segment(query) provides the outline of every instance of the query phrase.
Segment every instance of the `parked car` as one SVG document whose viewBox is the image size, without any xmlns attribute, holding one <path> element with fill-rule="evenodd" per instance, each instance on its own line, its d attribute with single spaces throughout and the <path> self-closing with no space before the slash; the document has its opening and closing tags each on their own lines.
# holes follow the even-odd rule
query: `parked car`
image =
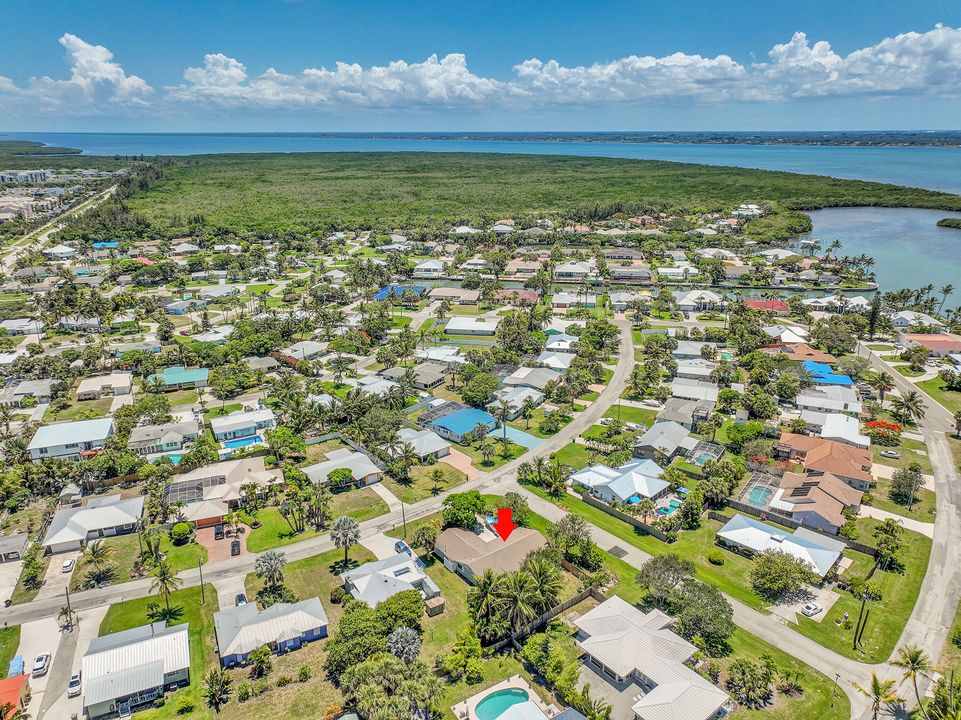
<svg viewBox="0 0 961 720">
<path fill-rule="evenodd" d="M 245 593 L 238 593 L 235 598 L 235 606 L 242 606 L 247 604 L 247 599 Z"/>
<path fill-rule="evenodd" d="M 637 423 L 633 422 L 626 422 L 624 427 L 630 431 L 638 431 L 642 429 L 642 426 Z"/>
<path fill-rule="evenodd" d="M 231 543 L 231 556 L 239 556 L 241 553 L 241 545 L 239 540 L 233 540 Z"/>
<path fill-rule="evenodd" d="M 32 667 L 31 676 L 35 678 L 38 678 L 46 675 L 49 670 L 51 658 L 51 653 L 45 652 L 36 657 Z"/>
<path fill-rule="evenodd" d="M 889 450 L 885 450 L 880 452 L 880 456 L 886 458 L 897 459 L 901 459 L 901 454 L 897 451 Z"/>
<path fill-rule="evenodd" d="M 599 422 L 601 426 L 608 426 L 612 423 L 612 418 L 606 417 L 602 417 Z"/>
<path fill-rule="evenodd" d="M 401 554 L 401 553 L 413 556 L 412 550 L 404 540 L 398 540 L 395 544 L 394 548 L 396 553 Z"/>
<path fill-rule="evenodd" d="M 809 617 L 813 617 L 823 611 L 823 607 L 818 604 L 813 602 L 805 604 L 801 611 L 804 616 Z"/>
<path fill-rule="evenodd" d="M 76 560 L 73 558 L 69 558 L 64 560 L 61 566 L 61 573 L 70 573 L 74 568 L 76 564 Z"/>
<path fill-rule="evenodd" d="M 224 528 L 223 524 L 217 524 L 214 528 L 214 536 L 215 540 L 220 540 L 224 539 L 225 535 Z"/>
<path fill-rule="evenodd" d="M 81 691 L 81 671 L 77 670 L 71 676 L 68 684 L 67 697 L 75 697 L 79 695 Z"/>
</svg>

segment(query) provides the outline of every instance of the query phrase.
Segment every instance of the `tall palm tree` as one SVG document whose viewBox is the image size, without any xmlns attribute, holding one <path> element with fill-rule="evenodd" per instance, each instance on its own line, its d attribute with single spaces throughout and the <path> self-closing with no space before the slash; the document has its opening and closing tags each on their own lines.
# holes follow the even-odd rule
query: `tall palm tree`
<svg viewBox="0 0 961 720">
<path fill-rule="evenodd" d="M 497 588 L 498 576 L 489 568 L 484 570 L 480 576 L 475 579 L 475 584 L 468 592 L 467 602 L 476 623 L 480 626 L 488 626 L 498 613 L 498 601 Z"/>
<path fill-rule="evenodd" d="M 942 286 L 939 291 L 941 293 L 942 297 L 941 301 L 938 307 L 938 314 L 940 314 L 945 303 L 948 297 L 953 293 L 955 289 L 953 284 L 949 283 Z"/>
<path fill-rule="evenodd" d="M 165 560 L 161 562 L 157 565 L 156 572 L 151 585 L 151 592 L 156 592 L 162 596 L 165 603 L 167 619 L 170 615 L 170 610 L 169 599 L 171 594 L 179 588 L 182 582 L 173 569 L 169 562 Z"/>
<path fill-rule="evenodd" d="M 537 600 L 534 582 L 529 574 L 522 571 L 502 575 L 497 581 L 497 594 L 503 607 L 503 614 L 512 632 L 517 632 L 537 617 Z"/>
<path fill-rule="evenodd" d="M 348 554 L 350 547 L 359 541 L 359 522 L 354 518 L 347 515 L 341 515 L 333 524 L 331 528 L 331 535 L 336 547 L 344 549 L 344 566 L 348 561 Z"/>
<path fill-rule="evenodd" d="M 512 412 L 512 408 L 509 402 L 501 398 L 494 409 L 494 414 L 502 426 L 503 437 L 503 441 L 507 443 L 507 422 Z"/>
<path fill-rule="evenodd" d="M 283 570 L 287 563 L 286 556 L 281 552 L 274 550 L 268 550 L 258 556 L 255 562 L 255 573 L 258 577 L 262 578 L 267 586 L 273 588 L 277 587 L 283 582 L 285 578 Z"/>
<path fill-rule="evenodd" d="M 900 397 L 894 398 L 891 403 L 893 414 L 902 422 L 909 422 L 923 419 L 925 415 L 925 409 L 923 400 L 919 392 L 915 390 L 911 390 Z"/>
<path fill-rule="evenodd" d="M 219 714 L 222 705 L 226 703 L 229 697 L 232 685 L 232 677 L 224 670 L 220 668 L 212 668 L 203 676 L 203 694 L 209 707 L 213 708 L 216 714 Z"/>
<path fill-rule="evenodd" d="M 920 647 L 915 646 L 899 647 L 898 658 L 890 662 L 890 664 L 903 670 L 902 679 L 911 679 L 919 709 L 923 718 L 927 719 L 927 714 L 920 696 L 918 685 L 918 676 L 926 677 L 933 668 L 927 655 Z"/>
<path fill-rule="evenodd" d="M 532 581 L 532 591 L 533 603 L 538 615 L 544 613 L 556 605 L 564 584 L 562 575 L 558 565 L 541 556 L 533 556 L 526 561 L 523 566 L 523 571 L 529 575 Z"/>
<path fill-rule="evenodd" d="M 880 710 L 883 705 L 891 705 L 900 702 L 901 698 L 895 693 L 895 682 L 891 679 L 887 679 L 883 680 L 879 679 L 876 673 L 872 671 L 870 685 L 867 689 L 855 682 L 853 684 L 856 689 L 870 700 L 872 712 L 872 720 L 878 720 Z"/>
<path fill-rule="evenodd" d="M 895 384 L 892 376 L 887 371 L 881 371 L 876 373 L 870 378 L 869 383 L 874 390 L 878 391 L 880 404 L 883 406 L 885 394 L 894 388 Z"/>
</svg>

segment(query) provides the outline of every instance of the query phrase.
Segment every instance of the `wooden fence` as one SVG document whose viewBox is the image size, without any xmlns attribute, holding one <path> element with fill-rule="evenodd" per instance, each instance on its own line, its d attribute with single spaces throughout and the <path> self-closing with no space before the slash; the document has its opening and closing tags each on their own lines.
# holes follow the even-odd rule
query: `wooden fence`
<svg viewBox="0 0 961 720">
<path fill-rule="evenodd" d="M 572 597 L 556 606 L 508 637 L 484 648 L 486 654 L 493 654 L 510 645 L 519 646 L 518 640 L 531 634 L 545 625 L 551 620 L 571 608 L 589 598 L 593 598 L 599 603 L 604 602 L 607 598 L 593 587 L 581 591 Z"/>
</svg>

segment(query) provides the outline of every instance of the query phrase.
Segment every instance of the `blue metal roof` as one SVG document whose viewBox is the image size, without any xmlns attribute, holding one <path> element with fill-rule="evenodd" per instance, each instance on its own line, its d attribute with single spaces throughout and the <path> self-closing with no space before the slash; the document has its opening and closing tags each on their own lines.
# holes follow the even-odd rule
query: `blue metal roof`
<svg viewBox="0 0 961 720">
<path fill-rule="evenodd" d="M 493 415 L 477 408 L 463 408 L 437 419 L 431 424 L 445 429 L 457 435 L 461 436 L 473 430 L 479 425 L 490 427 L 496 426 L 496 420 Z"/>
<path fill-rule="evenodd" d="M 854 384 L 852 378 L 846 375 L 836 374 L 830 366 L 826 364 L 809 360 L 803 362 L 802 366 L 807 372 L 811 374 L 816 384 L 822 384 L 846 386 L 850 386 Z"/>
</svg>

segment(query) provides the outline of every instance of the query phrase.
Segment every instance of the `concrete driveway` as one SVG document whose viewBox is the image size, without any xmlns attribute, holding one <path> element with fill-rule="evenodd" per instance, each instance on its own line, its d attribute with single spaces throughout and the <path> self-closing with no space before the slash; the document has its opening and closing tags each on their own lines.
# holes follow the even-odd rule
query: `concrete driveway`
<svg viewBox="0 0 961 720">
<path fill-rule="evenodd" d="M 216 579 L 212 584 L 216 591 L 220 608 L 234 607 L 236 596 L 241 593 L 247 594 L 245 583 L 246 573 L 241 572 Z M 248 602 L 253 602 L 254 598 L 248 597 Z"/>
<path fill-rule="evenodd" d="M 0 606 L 11 597 L 22 569 L 22 561 L 12 561 L 0 564 Z"/>
<path fill-rule="evenodd" d="M 393 538 L 389 537 L 382 533 L 380 533 L 361 540 L 361 544 L 370 551 L 379 560 L 393 556 L 396 552 L 394 546 L 397 541 Z"/>
<path fill-rule="evenodd" d="M 109 608 L 109 604 L 78 613 L 77 620 L 72 631 L 62 633 L 62 640 L 59 650 L 47 679 L 47 687 L 36 720 L 82 717 L 83 695 L 72 698 L 66 696 L 67 685 L 73 672 L 81 668 L 83 656 L 92 640 L 98 636 L 100 625 Z"/>
<path fill-rule="evenodd" d="M 791 623 L 796 623 L 804 605 L 810 602 L 815 602 L 822 607 L 823 611 L 812 618 L 816 622 L 821 622 L 827 617 L 832 607 L 839 598 L 839 594 L 831 589 L 809 586 L 790 598 L 786 599 L 780 604 L 770 607 L 769 610 L 775 615 Z"/>
<path fill-rule="evenodd" d="M 470 457 L 456 448 L 451 446 L 450 453 L 439 460 L 465 473 L 469 481 L 473 480 L 481 475 L 481 471 L 473 466 Z"/>
<path fill-rule="evenodd" d="M 44 619 L 26 623 L 21 626 L 21 640 L 17 653 L 23 657 L 27 673 L 31 669 L 35 658 L 41 654 L 47 652 L 51 654 L 51 667 L 55 662 L 61 639 L 61 632 L 57 619 L 50 617 Z M 31 678 L 30 682 L 32 695 L 26 711 L 36 718 L 41 705 L 51 674 L 49 670 L 46 675 L 39 678 Z"/>
<path fill-rule="evenodd" d="M 75 569 L 69 573 L 65 573 L 61 570 L 63 562 L 70 558 L 79 561 L 80 551 L 76 551 L 52 555 L 46 571 L 44 582 L 37 595 L 37 599 L 50 598 L 58 596 L 64 597 L 72 575 Z"/>
</svg>

